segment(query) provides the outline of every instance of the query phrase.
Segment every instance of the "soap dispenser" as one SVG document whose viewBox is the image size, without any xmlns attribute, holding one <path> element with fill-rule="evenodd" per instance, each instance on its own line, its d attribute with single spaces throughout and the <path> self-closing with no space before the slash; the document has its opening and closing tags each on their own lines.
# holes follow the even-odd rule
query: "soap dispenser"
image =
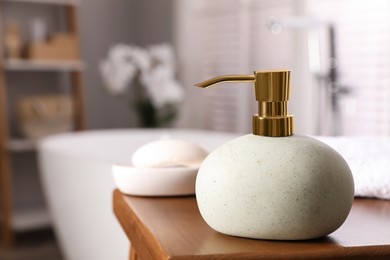
<svg viewBox="0 0 390 260">
<path fill-rule="evenodd" d="M 219 147 L 209 154 L 200 167 L 196 181 L 196 198 L 201 215 L 209 226 L 222 233 L 235 236 L 259 239 L 282 240 L 300 240 L 318 238 L 328 235 L 340 227 L 349 214 L 354 196 L 354 182 L 349 166 L 339 153 L 327 145 L 313 138 L 293 134 L 293 116 L 288 114 L 287 107 L 290 90 L 290 71 L 280 70 L 276 71 L 255 71 L 253 75 L 230 75 L 217 77 L 197 84 L 198 87 L 205 88 L 224 82 L 253 82 L 259 113 L 253 116 L 253 133 L 239 137 Z"/>
</svg>

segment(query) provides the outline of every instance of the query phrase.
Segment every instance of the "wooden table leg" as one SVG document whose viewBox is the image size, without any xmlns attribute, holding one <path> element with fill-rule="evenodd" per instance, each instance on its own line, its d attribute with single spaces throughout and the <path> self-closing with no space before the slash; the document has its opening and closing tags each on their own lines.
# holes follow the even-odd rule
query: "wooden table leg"
<svg viewBox="0 0 390 260">
<path fill-rule="evenodd" d="M 132 260 L 140 260 L 137 255 L 135 250 L 133 246 L 131 244 L 130 249 L 130 255 L 129 259 Z"/>
</svg>

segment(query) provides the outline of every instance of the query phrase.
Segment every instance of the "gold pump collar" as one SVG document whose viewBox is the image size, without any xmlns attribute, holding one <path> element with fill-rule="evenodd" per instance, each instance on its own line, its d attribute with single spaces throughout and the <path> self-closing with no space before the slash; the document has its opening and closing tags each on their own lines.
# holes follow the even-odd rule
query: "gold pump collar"
<svg viewBox="0 0 390 260">
<path fill-rule="evenodd" d="M 287 102 L 290 96 L 290 70 L 269 70 L 267 71 L 255 71 L 253 75 L 228 75 L 220 76 L 195 84 L 196 87 L 207 88 L 220 83 L 227 82 L 254 82 L 256 100 L 258 101 L 258 114 L 253 116 L 253 134 L 263 136 L 280 137 L 293 135 L 293 115 L 288 115 L 287 108 Z"/>
</svg>

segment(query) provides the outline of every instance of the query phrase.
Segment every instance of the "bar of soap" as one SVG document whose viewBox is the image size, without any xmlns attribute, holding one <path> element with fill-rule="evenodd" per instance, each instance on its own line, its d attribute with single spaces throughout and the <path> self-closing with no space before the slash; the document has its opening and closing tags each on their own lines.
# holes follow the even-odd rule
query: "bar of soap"
<svg viewBox="0 0 390 260">
<path fill-rule="evenodd" d="M 134 167 L 145 168 L 168 167 L 191 167 L 198 168 L 208 154 L 208 153 L 205 149 L 198 145 L 188 141 L 173 139 L 169 139 L 165 140 L 160 140 L 149 143 L 142 146 L 133 154 L 132 158 L 132 162 Z"/>
</svg>

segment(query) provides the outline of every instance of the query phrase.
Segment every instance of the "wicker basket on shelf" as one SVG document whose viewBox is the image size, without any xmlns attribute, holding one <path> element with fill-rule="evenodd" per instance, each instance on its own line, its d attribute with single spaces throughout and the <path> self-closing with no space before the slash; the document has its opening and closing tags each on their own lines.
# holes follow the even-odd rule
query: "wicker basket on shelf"
<svg viewBox="0 0 390 260">
<path fill-rule="evenodd" d="M 45 95 L 43 96 L 29 96 L 20 98 L 17 103 L 17 115 L 20 131 L 26 138 L 35 139 L 58 133 L 69 131 L 73 129 L 73 105 L 71 96 L 61 95 Z"/>
</svg>

